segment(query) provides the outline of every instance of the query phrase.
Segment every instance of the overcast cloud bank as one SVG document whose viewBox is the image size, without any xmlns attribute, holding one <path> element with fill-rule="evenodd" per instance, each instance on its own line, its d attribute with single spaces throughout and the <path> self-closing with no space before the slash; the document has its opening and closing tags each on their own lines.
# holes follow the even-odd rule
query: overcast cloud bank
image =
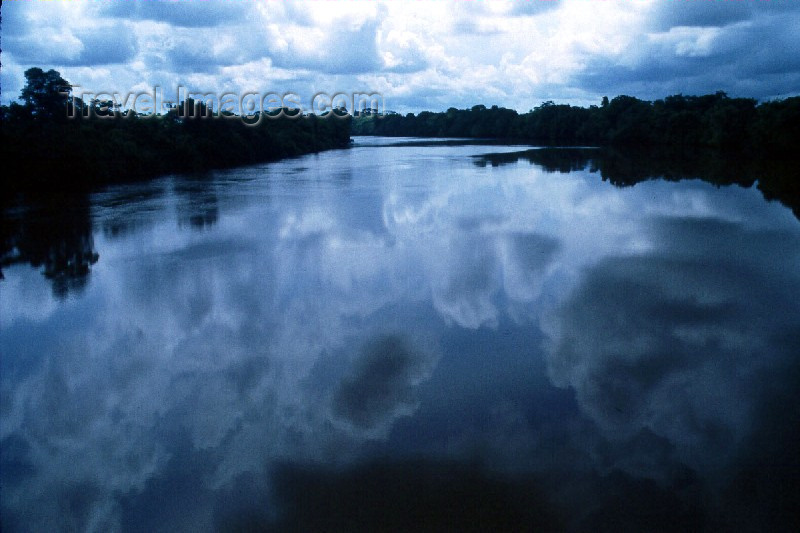
<svg viewBox="0 0 800 533">
<path fill-rule="evenodd" d="M 731 95 L 766 99 L 796 95 L 800 86 L 800 61 L 792 50 L 800 49 L 800 3 L 786 0 L 728 2 L 655 0 L 598 2 L 578 0 L 499 2 L 416 1 L 280 2 L 149 1 L 145 2 L 26 2 L 11 0 L 3 6 L 2 102 L 14 99 L 24 83 L 23 71 L 32 66 L 58 69 L 69 81 L 93 92 L 137 91 L 184 86 L 199 92 L 269 92 L 307 94 L 363 91 L 383 93 L 390 109 L 399 111 L 442 110 L 452 106 L 464 108 L 478 103 L 495 104 L 525 111 L 546 100 L 579 105 L 597 104 L 603 95 L 628 94 L 649 100 L 676 93 L 697 94 L 724 90 Z"/>
</svg>

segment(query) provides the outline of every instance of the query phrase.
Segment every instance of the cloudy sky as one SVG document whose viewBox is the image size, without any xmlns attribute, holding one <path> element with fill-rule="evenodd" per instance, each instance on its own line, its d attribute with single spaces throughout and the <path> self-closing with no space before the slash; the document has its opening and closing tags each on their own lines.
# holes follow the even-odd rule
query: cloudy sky
<svg viewBox="0 0 800 533">
<path fill-rule="evenodd" d="M 525 111 L 546 100 L 582 105 L 598 103 L 603 95 L 629 94 L 649 99 L 676 93 L 697 94 L 723 90 L 732 95 L 762 98 L 784 97 L 800 93 L 800 1 L 794 0 L 363 0 L 162 0 L 94 2 L 83 1 L 57 2 L 10 0 L 2 5 L 2 102 L 7 103 L 18 95 L 24 82 L 23 71 L 32 66 L 55 69 L 86 92 L 120 92 L 150 90 L 156 84 L 172 95 L 179 85 L 198 92 L 292 92 L 309 101 L 316 92 L 380 92 L 388 108 L 403 112 L 496 104 Z"/>
</svg>

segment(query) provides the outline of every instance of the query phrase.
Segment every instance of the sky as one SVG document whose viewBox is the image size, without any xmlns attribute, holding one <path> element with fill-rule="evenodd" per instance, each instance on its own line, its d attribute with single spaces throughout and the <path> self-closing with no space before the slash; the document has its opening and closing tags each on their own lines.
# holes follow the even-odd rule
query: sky
<svg viewBox="0 0 800 533">
<path fill-rule="evenodd" d="M 477 104 L 505 106 L 524 112 L 547 100 L 584 106 L 599 103 L 603 96 L 625 94 L 652 100 L 672 94 L 704 94 L 722 90 L 733 96 L 773 99 L 800 94 L 800 0 L 140 0 L 84 1 L 8 0 L 2 4 L 0 98 L 5 105 L 17 97 L 24 83 L 24 70 L 34 66 L 56 70 L 85 93 L 153 92 L 156 85 L 167 95 L 177 95 L 179 86 L 196 93 L 295 93 L 306 108 L 315 94 L 380 93 L 385 109 L 406 112 L 470 107 Z"/>
</svg>

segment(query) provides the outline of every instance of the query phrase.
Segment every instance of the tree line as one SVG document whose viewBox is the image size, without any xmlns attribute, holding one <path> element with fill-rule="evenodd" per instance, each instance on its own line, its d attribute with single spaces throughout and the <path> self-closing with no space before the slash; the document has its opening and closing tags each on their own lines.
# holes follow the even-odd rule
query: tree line
<svg viewBox="0 0 800 533">
<path fill-rule="evenodd" d="M 25 72 L 26 84 L 19 95 L 22 102 L 0 107 L 1 151 L 4 162 L 13 161 L 13 176 L 7 180 L 6 191 L 72 190 L 123 181 L 137 180 L 174 172 L 194 172 L 256 163 L 328 149 L 348 146 L 350 139 L 350 116 L 296 116 L 297 111 L 283 109 L 284 116 L 259 121 L 258 115 L 250 117 L 255 124 L 248 124 L 239 117 L 211 114 L 205 103 L 187 99 L 164 114 L 138 115 L 134 110 L 120 111 L 109 102 L 72 99 L 67 92 L 71 85 L 57 71 L 32 68 Z"/>
<path fill-rule="evenodd" d="M 539 144 L 616 146 L 621 149 L 667 147 L 679 150 L 714 148 L 747 155 L 773 155 L 793 159 L 800 144 L 800 97 L 759 103 L 750 98 L 731 98 L 723 92 L 701 96 L 673 95 L 653 102 L 626 96 L 604 98 L 599 106 L 580 107 L 546 102 L 526 113 L 494 106 L 476 105 L 469 109 L 450 108 L 446 112 L 380 116 L 363 114 L 353 118 L 334 110 L 335 116 L 292 116 L 296 111 L 283 109 L 273 113 L 285 115 L 261 121 L 257 115 L 247 124 L 240 118 L 210 112 L 205 103 L 188 99 L 164 114 L 138 115 L 133 110 L 121 111 L 108 102 L 71 99 L 65 91 L 71 85 L 57 71 L 32 68 L 25 72 L 26 84 L 19 97 L 22 102 L 0 107 L 1 154 L 5 161 L 13 161 L 15 174 L 7 183 L 5 192 L 85 188 L 115 182 L 148 178 L 171 172 L 192 172 L 256 163 L 349 145 L 350 135 L 368 135 L 513 139 Z"/>
<path fill-rule="evenodd" d="M 630 187 L 644 181 L 655 180 L 675 181 L 697 179 L 713 184 L 717 187 L 735 185 L 747 188 L 755 186 L 767 201 L 777 200 L 791 210 L 800 221 L 800 182 L 796 162 L 788 158 L 751 157 L 745 154 L 730 152 L 722 153 L 716 150 L 682 150 L 671 147 L 639 150 L 630 148 L 620 149 L 613 147 L 590 148 L 580 147 L 561 147 L 557 148 L 535 148 L 522 151 L 484 154 L 475 157 L 474 163 L 478 166 L 500 166 L 525 161 L 551 173 L 566 173 L 586 170 L 600 175 L 602 179 L 617 187 Z"/>
<path fill-rule="evenodd" d="M 469 109 L 450 108 L 445 112 L 422 112 L 417 115 L 358 116 L 352 123 L 352 134 L 360 135 L 489 138 L 523 140 L 539 144 L 623 146 L 650 147 L 654 146 L 701 147 L 786 155 L 793 155 L 800 140 L 800 97 L 759 103 L 752 98 L 732 98 L 722 91 L 714 94 L 699 96 L 674 95 L 655 101 L 647 101 L 624 95 L 609 100 L 605 96 L 599 106 L 580 107 L 546 102 L 526 113 L 520 114 L 513 110 L 495 106 L 476 105 Z"/>
</svg>

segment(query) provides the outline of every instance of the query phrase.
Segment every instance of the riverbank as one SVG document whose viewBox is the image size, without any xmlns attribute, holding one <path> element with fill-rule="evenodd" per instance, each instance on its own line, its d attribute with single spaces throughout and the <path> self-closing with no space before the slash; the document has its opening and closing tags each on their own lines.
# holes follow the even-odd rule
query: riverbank
<svg viewBox="0 0 800 533">
<path fill-rule="evenodd" d="M 163 113 L 137 114 L 133 109 L 124 111 L 114 102 L 94 99 L 88 102 L 70 96 L 72 85 L 56 71 L 32 68 L 24 72 L 27 82 L 20 94 L 21 104 L 16 102 L 0 107 L 0 155 L 8 168 L 2 198 L 4 204 L 11 203 L 19 193 L 42 196 L 68 192 L 84 192 L 100 186 L 121 182 L 145 180 L 169 173 L 186 173 L 241 166 L 349 146 L 351 118 L 345 114 L 333 112 L 318 116 L 299 115 L 297 111 L 283 108 L 270 112 L 244 116 L 215 112 L 203 102 L 189 98 Z"/>
<path fill-rule="evenodd" d="M 7 162 L 14 161 L 13 169 L 7 175 L 4 197 L 13 197 L 16 193 L 43 194 L 88 190 L 108 184 L 148 179 L 169 173 L 185 173 L 240 166 L 269 161 L 348 146 L 350 139 L 350 118 L 337 116 L 324 117 L 310 116 L 293 117 L 285 116 L 261 120 L 257 125 L 247 125 L 237 117 L 207 118 L 200 116 L 180 116 L 177 112 L 161 116 L 122 116 L 87 119 L 41 120 L 34 116 L 12 117 L 3 121 L 2 159 Z"/>
<path fill-rule="evenodd" d="M 495 106 L 476 105 L 469 109 L 451 108 L 444 112 L 422 112 L 418 114 L 360 115 L 353 120 L 352 135 L 358 135 L 479 138 L 486 139 L 515 139 L 539 145 L 580 145 L 611 146 L 631 148 L 716 149 L 756 155 L 785 156 L 796 158 L 796 148 L 800 142 L 800 96 L 759 103 L 753 98 L 733 98 L 722 92 L 700 96 L 671 95 L 653 102 L 622 95 L 612 99 L 604 98 L 599 106 L 581 107 L 545 102 L 526 113 Z"/>
</svg>

